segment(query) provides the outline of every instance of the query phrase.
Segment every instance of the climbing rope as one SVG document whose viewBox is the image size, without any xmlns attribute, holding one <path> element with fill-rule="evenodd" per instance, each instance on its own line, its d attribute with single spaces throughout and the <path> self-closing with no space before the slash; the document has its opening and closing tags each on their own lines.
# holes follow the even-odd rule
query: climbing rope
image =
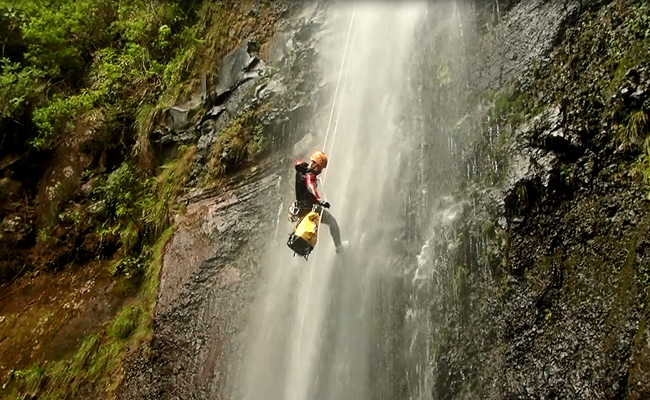
<svg viewBox="0 0 650 400">
<path fill-rule="evenodd" d="M 354 5 L 348 26 L 345 45 L 342 59 L 339 68 L 335 91 L 330 111 L 326 133 L 322 149 L 325 151 L 327 144 L 337 102 L 344 69 L 348 54 L 351 40 L 353 23 L 356 15 L 356 5 Z M 304 327 L 306 314 L 304 311 L 300 321 L 299 336 L 300 334 L 299 348 L 300 353 L 304 352 L 302 346 L 303 342 L 302 337 L 304 333 Z M 336 119 L 332 133 L 333 140 L 335 140 L 340 114 L 338 109 Z M 311 287 L 313 283 L 313 268 L 309 268 L 309 286 Z M 320 227 L 324 209 L 322 206 L 319 213 L 319 221 L 318 226 Z M 327 173 L 327 169 L 325 169 L 321 182 L 324 184 Z M 310 293 L 307 294 L 307 304 L 310 300 Z M 331 151 L 328 156 L 331 160 Z M 318 242 L 318 234 L 317 236 L 316 242 Z"/>
<path fill-rule="evenodd" d="M 352 34 L 352 29 L 356 14 L 356 6 L 354 6 L 352 14 L 349 21 L 343 55 L 339 69 L 335 90 L 330 111 L 326 133 L 323 145 L 323 150 L 327 149 L 327 144 L 330 132 L 335 109 L 337 115 L 332 136 L 335 141 L 340 115 L 340 110 L 336 109 L 344 68 L 346 63 L 350 45 Z M 322 182 L 324 183 L 327 172 L 327 168 L 323 174 Z M 328 153 L 330 160 L 333 150 L 333 144 L 332 146 L 332 151 Z"/>
<path fill-rule="evenodd" d="M 325 138 L 323 144 L 323 149 L 325 152 L 330 132 L 332 133 L 333 142 L 335 142 L 340 116 L 340 109 L 336 108 L 338 100 L 340 88 L 344 70 L 348 55 L 352 36 L 352 30 L 356 14 L 356 4 L 353 9 L 347 29 L 345 45 L 342 59 L 339 68 L 338 75 L 328 121 Z M 324 186 L 327 175 L 327 169 L 324 170 L 321 181 Z M 322 217 L 324 210 L 322 206 L 319 215 L 319 228 L 322 221 Z M 331 161 L 334 148 L 333 143 L 332 146 L 331 151 L 326 153 Z M 333 131 L 331 131 L 332 124 L 335 108 L 336 110 L 336 119 L 334 125 Z M 318 243 L 318 235 L 316 240 Z"/>
</svg>

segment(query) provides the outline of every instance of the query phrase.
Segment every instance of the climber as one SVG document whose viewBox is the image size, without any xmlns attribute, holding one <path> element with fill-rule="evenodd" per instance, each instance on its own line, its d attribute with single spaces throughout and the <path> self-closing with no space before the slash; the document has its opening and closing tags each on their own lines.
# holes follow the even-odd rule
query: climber
<svg viewBox="0 0 650 400">
<path fill-rule="evenodd" d="M 311 211 L 316 204 L 318 213 L 322 212 L 322 217 L 321 222 L 329 226 L 330 233 L 335 244 L 337 253 L 341 253 L 344 247 L 341 241 L 339 227 L 336 220 L 326 209 L 330 208 L 330 203 L 321 199 L 317 189 L 317 176 L 327 167 L 328 161 L 327 155 L 320 151 L 316 151 L 311 155 L 309 163 L 302 161 L 298 161 L 295 165 L 296 174 L 295 181 L 296 201 L 292 207 L 291 213 L 297 220 L 301 219 Z"/>
</svg>

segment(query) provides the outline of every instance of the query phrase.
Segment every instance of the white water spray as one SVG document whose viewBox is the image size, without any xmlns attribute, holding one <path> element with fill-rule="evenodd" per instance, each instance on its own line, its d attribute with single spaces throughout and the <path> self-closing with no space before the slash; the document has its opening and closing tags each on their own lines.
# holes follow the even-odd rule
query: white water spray
<svg viewBox="0 0 650 400">
<path fill-rule="evenodd" d="M 346 400 L 393 399 L 401 374 L 398 358 L 388 348 L 397 348 L 389 335 L 398 335 L 403 319 L 417 319 L 417 310 L 406 311 L 407 307 L 395 311 L 390 302 L 398 282 L 403 282 L 403 271 L 396 267 L 395 258 L 403 254 L 404 198 L 409 189 L 403 187 L 406 175 L 417 175 L 417 171 L 402 171 L 403 166 L 426 131 L 411 133 L 405 120 L 420 113 L 409 75 L 415 44 L 416 30 L 430 7 L 424 2 L 352 2 L 333 6 L 329 9 L 328 31 L 337 33 L 323 39 L 320 47 L 322 74 L 332 89 L 332 97 L 314 119 L 314 131 L 321 133 L 320 142 L 331 157 L 323 190 L 332 204 L 331 212 L 339 221 L 343 238 L 351 241 L 352 248 L 344 255 L 336 255 L 327 228 L 321 228 L 319 243 L 308 263 L 291 257 L 290 250 L 283 246 L 270 251 L 265 267 L 265 275 L 249 328 L 249 342 L 236 397 L 246 400 L 296 400 L 319 399 Z M 428 277 L 423 272 L 431 257 L 423 250 L 419 260 L 421 264 L 412 283 Z M 418 387 L 429 383 L 423 380 L 412 383 Z M 428 392 L 422 387 L 413 391 L 420 393 Z M 438 213 L 439 218 L 451 217 Z"/>
</svg>

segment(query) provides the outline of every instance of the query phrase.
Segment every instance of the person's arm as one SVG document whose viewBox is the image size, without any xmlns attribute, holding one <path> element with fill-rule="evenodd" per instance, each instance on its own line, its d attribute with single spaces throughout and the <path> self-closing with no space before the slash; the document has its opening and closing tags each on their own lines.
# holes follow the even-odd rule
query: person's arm
<svg viewBox="0 0 650 400">
<path fill-rule="evenodd" d="M 306 185 L 310 193 L 315 197 L 316 201 L 321 202 L 320 196 L 318 192 L 317 185 L 317 180 L 316 175 L 312 173 L 309 173 L 305 175 L 306 181 Z"/>
<path fill-rule="evenodd" d="M 294 166 L 296 170 L 303 173 L 307 173 L 308 168 L 308 164 L 304 161 L 300 160 L 298 161 L 296 161 Z"/>
</svg>

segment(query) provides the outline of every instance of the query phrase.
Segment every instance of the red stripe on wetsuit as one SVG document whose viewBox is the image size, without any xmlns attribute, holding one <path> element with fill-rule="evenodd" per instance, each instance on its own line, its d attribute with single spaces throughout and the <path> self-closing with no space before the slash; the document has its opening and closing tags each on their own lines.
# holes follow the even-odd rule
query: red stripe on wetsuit
<svg viewBox="0 0 650 400">
<path fill-rule="evenodd" d="M 320 202 L 320 196 L 317 189 L 317 178 L 315 174 L 311 173 L 307 173 L 306 175 L 305 173 L 305 182 L 307 187 L 310 192 L 315 198 L 317 202 Z"/>
</svg>

